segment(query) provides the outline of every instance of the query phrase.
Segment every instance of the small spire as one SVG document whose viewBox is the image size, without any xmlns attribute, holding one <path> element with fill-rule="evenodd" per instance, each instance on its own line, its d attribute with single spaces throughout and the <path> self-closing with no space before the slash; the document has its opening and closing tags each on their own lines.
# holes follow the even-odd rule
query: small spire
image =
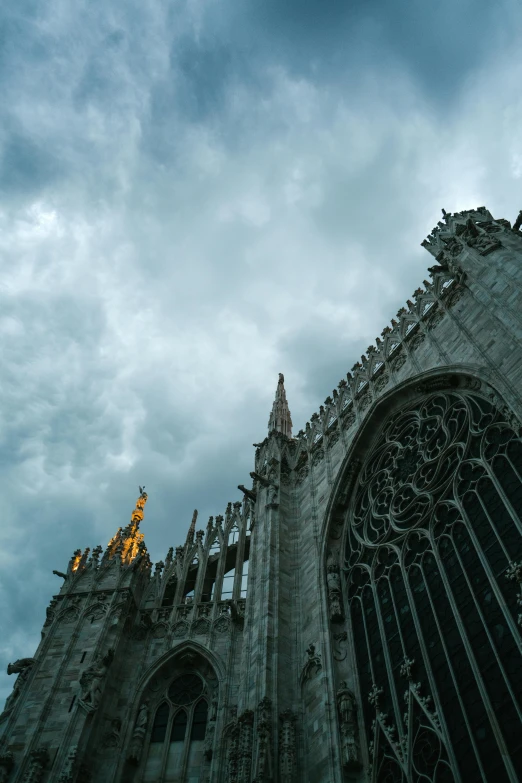
<svg viewBox="0 0 522 783">
<path fill-rule="evenodd" d="M 292 434 L 292 423 L 284 386 L 284 375 L 280 372 L 275 398 L 269 420 L 268 428 L 270 434 L 273 430 L 284 433 L 289 438 Z"/>
<path fill-rule="evenodd" d="M 187 534 L 186 543 L 186 547 L 194 543 L 195 528 L 198 514 L 198 510 L 194 510 L 192 520 Z"/>
</svg>

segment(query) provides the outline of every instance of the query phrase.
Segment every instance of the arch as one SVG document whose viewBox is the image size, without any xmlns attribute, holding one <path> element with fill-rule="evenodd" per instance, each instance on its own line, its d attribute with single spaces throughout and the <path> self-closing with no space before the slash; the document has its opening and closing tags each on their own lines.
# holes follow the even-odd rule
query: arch
<svg viewBox="0 0 522 783">
<path fill-rule="evenodd" d="M 522 703 L 519 697 L 522 683 L 516 599 L 510 595 L 509 564 L 519 555 L 522 537 L 522 443 L 514 416 L 490 384 L 459 371 L 443 371 L 392 391 L 361 427 L 343 467 L 329 511 L 329 559 L 326 565 L 331 619 L 339 621 L 344 615 L 332 617 L 332 600 L 341 593 L 340 571 L 332 556 L 332 549 L 345 558 L 342 592 L 356 659 L 366 741 L 373 750 L 373 781 L 384 779 L 384 767 L 397 765 L 398 779 L 417 780 L 420 773 L 426 781 L 515 780 L 515 770 L 522 768 Z M 394 743 L 403 748 L 397 760 Z"/>
<path fill-rule="evenodd" d="M 135 759 L 140 768 L 139 779 L 145 783 L 161 781 L 167 783 L 183 779 L 190 773 L 193 777 L 197 770 L 207 773 L 211 754 L 205 750 L 212 746 L 207 734 L 208 722 L 208 704 L 213 703 L 218 704 L 219 686 L 223 678 L 223 666 L 206 648 L 193 641 L 181 643 L 162 657 L 144 676 L 140 682 L 133 711 L 136 716 L 130 726 L 125 757 Z M 136 727 L 138 723 L 137 706 L 147 704 L 146 711 L 153 715 L 152 725 L 140 724 L 142 728 L 138 733 Z M 140 747 L 139 752 L 134 748 L 137 742 Z"/>
</svg>

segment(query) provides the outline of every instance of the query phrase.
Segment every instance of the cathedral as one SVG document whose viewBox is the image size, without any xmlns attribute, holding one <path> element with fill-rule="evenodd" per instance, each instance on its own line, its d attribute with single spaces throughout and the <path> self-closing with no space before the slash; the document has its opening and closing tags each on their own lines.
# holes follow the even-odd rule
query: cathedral
<svg viewBox="0 0 522 783">
<path fill-rule="evenodd" d="M 168 549 L 164 561 L 151 564 L 144 539 L 147 492 L 142 487 L 128 525 L 118 530 L 107 546 L 75 551 L 48 606 L 37 651 L 8 664 L 15 683 L 0 717 L 0 781 L 7 783 L 514 783 L 522 778 L 522 211 L 514 225 L 482 207 L 444 216 L 422 244 L 434 258 L 427 277 L 299 432 L 294 434 L 282 373 L 279 378 L 266 438 L 257 444 L 248 486 L 239 485 L 235 501 L 202 525 L 195 511 L 184 544 Z"/>
</svg>

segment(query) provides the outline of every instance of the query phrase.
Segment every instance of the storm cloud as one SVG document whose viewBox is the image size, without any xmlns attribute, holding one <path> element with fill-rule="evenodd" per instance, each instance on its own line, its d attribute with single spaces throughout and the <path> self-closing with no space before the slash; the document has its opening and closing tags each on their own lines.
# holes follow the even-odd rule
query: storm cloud
<svg viewBox="0 0 522 783">
<path fill-rule="evenodd" d="M 425 277 L 430 258 L 419 244 L 439 219 L 441 206 L 452 212 L 485 204 L 495 215 L 513 220 L 522 205 L 522 59 L 520 7 L 510 0 L 488 3 L 280 0 L 192 0 L 176 3 L 99 0 L 10 0 L 0 8 L 0 253 L 1 275 L 0 459 L 3 493 L 0 556 L 0 666 L 35 652 L 49 599 L 60 585 L 52 570 L 64 570 L 74 548 L 104 544 L 129 518 L 141 483 L 149 493 L 143 529 L 153 561 L 183 540 L 194 508 L 199 508 L 201 526 L 234 499 L 253 466 L 253 443 L 263 439 L 279 371 L 283 371 L 295 429 L 300 429 Z M 0 700 L 8 694 L 13 680 L 2 673 Z"/>
</svg>

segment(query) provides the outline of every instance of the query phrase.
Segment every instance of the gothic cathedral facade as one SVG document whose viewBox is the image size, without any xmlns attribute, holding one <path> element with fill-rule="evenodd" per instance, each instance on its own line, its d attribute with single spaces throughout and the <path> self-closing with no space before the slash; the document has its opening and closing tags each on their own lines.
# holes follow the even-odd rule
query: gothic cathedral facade
<svg viewBox="0 0 522 783">
<path fill-rule="evenodd" d="M 267 437 L 256 446 L 251 485 L 239 487 L 241 498 L 199 530 L 195 513 L 184 545 L 169 550 L 163 563 L 151 564 L 140 529 L 147 497 L 143 488 L 128 526 L 118 531 L 106 547 L 74 552 L 59 593 L 51 599 L 37 652 L 8 665 L 16 680 L 0 720 L 0 780 L 15 783 L 352 783 L 513 783 L 522 779 L 522 252 L 521 215 L 515 226 L 481 208 L 445 216 L 423 244 L 436 260 L 424 282 L 300 432 L 293 436 L 283 376 L 279 379 Z"/>
</svg>

